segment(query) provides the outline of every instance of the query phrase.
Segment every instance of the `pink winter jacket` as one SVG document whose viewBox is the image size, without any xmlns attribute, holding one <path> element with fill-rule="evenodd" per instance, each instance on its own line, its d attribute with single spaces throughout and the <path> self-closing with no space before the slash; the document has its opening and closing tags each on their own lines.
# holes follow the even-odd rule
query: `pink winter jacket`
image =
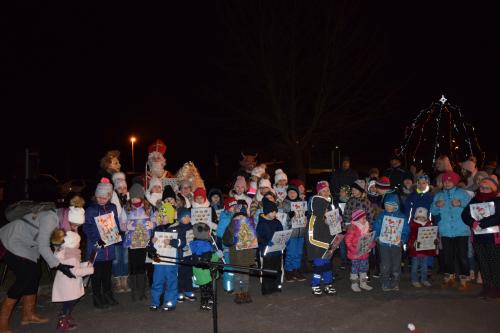
<svg viewBox="0 0 500 333">
<path fill-rule="evenodd" d="M 88 275 L 93 274 L 94 270 L 93 266 L 88 266 L 87 262 L 81 264 L 81 252 L 79 249 L 63 248 L 55 254 L 56 256 L 62 264 L 70 265 L 74 267 L 70 270 L 77 278 L 69 278 L 61 272 L 57 270 L 52 290 L 52 302 L 61 302 L 79 299 L 84 295 L 84 289 L 82 277 Z"/>
<path fill-rule="evenodd" d="M 369 252 L 366 253 L 358 257 L 358 246 L 360 238 L 363 236 L 361 230 L 354 222 L 348 230 L 344 239 L 346 244 L 347 250 L 347 256 L 349 260 L 365 260 L 369 258 Z"/>
</svg>

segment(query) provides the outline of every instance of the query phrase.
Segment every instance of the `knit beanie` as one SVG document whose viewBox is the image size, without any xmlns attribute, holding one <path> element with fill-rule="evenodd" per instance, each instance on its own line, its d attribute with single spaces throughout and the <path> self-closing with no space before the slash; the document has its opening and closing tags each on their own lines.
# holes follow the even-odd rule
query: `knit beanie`
<svg viewBox="0 0 500 333">
<path fill-rule="evenodd" d="M 327 181 L 319 181 L 316 186 L 316 190 L 318 194 L 321 190 L 322 190 L 326 188 L 329 188 L 329 185 Z"/>
<path fill-rule="evenodd" d="M 265 172 L 265 165 L 260 165 L 258 166 L 257 166 L 252 169 L 251 176 L 255 176 L 261 178 L 262 176 Z"/>
<path fill-rule="evenodd" d="M 193 199 L 196 200 L 196 198 L 201 196 L 205 201 L 207 198 L 206 190 L 203 188 L 198 188 L 194 191 L 193 195 Z"/>
<path fill-rule="evenodd" d="M 161 180 L 157 177 L 152 177 L 150 181 L 149 182 L 148 192 L 151 192 L 154 186 L 159 186 L 163 188 L 163 184 Z"/>
<path fill-rule="evenodd" d="M 354 210 L 351 217 L 352 219 L 352 221 L 358 221 L 362 218 L 366 216 L 366 212 L 362 209 L 358 209 Z"/>
<path fill-rule="evenodd" d="M 184 217 L 187 216 L 191 216 L 191 212 L 190 209 L 183 207 L 177 209 L 177 221 L 181 222 Z"/>
<path fill-rule="evenodd" d="M 237 200 L 233 197 L 227 197 L 224 201 L 224 208 L 225 210 L 229 210 L 232 207 L 237 205 Z"/>
<path fill-rule="evenodd" d="M 103 177 L 97 185 L 95 192 L 95 196 L 98 197 L 106 197 L 110 198 L 113 190 L 113 186 L 108 178 Z"/>
<path fill-rule="evenodd" d="M 280 180 L 284 180 L 288 181 L 287 175 L 286 175 L 282 169 L 277 169 L 275 172 L 275 182 L 273 183 L 277 184 Z"/>
<path fill-rule="evenodd" d="M 124 173 L 122 172 L 117 172 L 112 175 L 112 181 L 115 189 L 117 188 L 125 182 L 126 185 L 126 177 Z"/>
<path fill-rule="evenodd" d="M 428 210 L 424 207 L 418 207 L 415 211 L 414 219 L 419 221 L 426 222 L 428 221 Z"/>
<path fill-rule="evenodd" d="M 365 186 L 366 184 L 364 180 L 356 180 L 355 182 L 351 184 L 351 189 L 354 188 L 355 188 L 361 192 L 363 193 L 367 190 L 365 190 Z"/>
<path fill-rule="evenodd" d="M 272 186 L 271 182 L 267 179 L 261 179 L 259 182 L 259 188 L 272 188 Z"/>
<path fill-rule="evenodd" d="M 135 183 L 136 184 L 133 184 L 129 191 L 130 200 L 131 199 L 137 198 L 144 199 L 145 194 L 143 186 L 139 184 Z"/>
<path fill-rule="evenodd" d="M 390 179 L 387 177 L 385 176 L 381 176 L 376 182 L 376 188 L 384 190 L 388 190 L 391 188 Z"/>
<path fill-rule="evenodd" d="M 482 180 L 480 184 L 483 185 L 485 185 L 491 188 L 492 192 L 497 192 L 498 190 L 498 183 L 495 179 L 491 177 L 487 177 Z"/>
<path fill-rule="evenodd" d="M 299 195 L 300 194 L 298 189 L 295 185 L 289 184 L 287 188 L 287 195 L 289 191 L 295 191 L 297 194 L 298 197 Z"/>
<path fill-rule="evenodd" d="M 455 186 L 459 183 L 460 179 L 460 176 L 456 173 L 451 171 L 443 174 L 442 175 L 442 182 L 448 181 L 452 182 Z"/>
<path fill-rule="evenodd" d="M 266 198 L 263 198 L 262 202 L 263 208 L 263 213 L 266 215 L 273 211 L 278 212 L 277 204 L 271 201 Z"/>
<path fill-rule="evenodd" d="M 298 188 L 300 187 L 298 186 L 303 186 L 305 189 L 305 182 L 300 179 L 294 178 L 296 179 L 292 179 L 289 181 L 289 185 L 294 185 Z"/>
<path fill-rule="evenodd" d="M 163 191 L 162 197 L 162 201 L 163 201 L 168 198 L 176 198 L 176 195 L 173 189 L 170 185 L 166 185 Z"/>
</svg>

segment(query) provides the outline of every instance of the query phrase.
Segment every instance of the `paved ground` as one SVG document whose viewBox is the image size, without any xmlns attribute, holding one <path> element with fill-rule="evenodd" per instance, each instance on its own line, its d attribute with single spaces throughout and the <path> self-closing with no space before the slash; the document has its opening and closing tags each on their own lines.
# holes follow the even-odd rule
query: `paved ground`
<svg viewBox="0 0 500 333">
<path fill-rule="evenodd" d="M 403 276 L 401 291 L 382 293 L 377 279 L 370 284 L 376 287 L 374 291 L 355 294 L 349 288 L 349 283 L 345 272 L 341 272 L 340 280 L 336 284 L 338 292 L 336 296 L 313 297 L 307 282 L 286 284 L 283 292 L 277 296 L 261 296 L 258 292 L 258 279 L 252 279 L 252 286 L 254 302 L 246 305 L 235 305 L 231 297 L 220 291 L 219 322 L 219 332 L 356 332 L 371 333 L 408 332 L 407 325 L 410 321 L 425 333 L 446 332 L 500 332 L 498 320 L 500 312 L 500 302 L 491 300 L 481 300 L 475 296 L 480 290 L 476 284 L 470 292 L 462 293 L 455 290 L 444 290 L 437 286 L 426 289 L 415 289 L 410 286 L 407 275 Z M 93 308 L 90 295 L 86 296 L 76 308 L 74 315 L 80 325 L 76 332 L 172 332 L 212 332 L 212 313 L 199 310 L 199 302 L 179 304 L 175 312 L 149 312 L 147 302 L 132 303 L 129 294 L 116 295 L 121 305 L 105 310 L 98 310 Z M 49 332 L 54 331 L 58 306 L 42 300 L 39 311 L 51 318 L 50 324 L 19 328 L 20 312 L 18 308 L 11 321 L 14 332 Z"/>
</svg>

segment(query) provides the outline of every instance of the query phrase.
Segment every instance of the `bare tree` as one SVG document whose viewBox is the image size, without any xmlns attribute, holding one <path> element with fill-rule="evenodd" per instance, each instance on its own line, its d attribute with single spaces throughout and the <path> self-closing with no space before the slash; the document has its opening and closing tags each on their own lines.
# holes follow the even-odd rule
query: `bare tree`
<svg viewBox="0 0 500 333">
<path fill-rule="evenodd" d="M 215 94 L 225 107 L 229 108 L 253 130 L 257 128 L 264 129 L 276 143 L 273 147 L 291 156 L 293 170 L 300 176 L 305 176 L 305 155 L 311 144 L 331 140 L 332 134 L 346 131 L 374 119 L 376 115 L 373 104 L 381 105 L 388 94 L 380 90 L 375 81 L 381 68 L 380 61 L 381 38 L 372 19 L 349 1 L 280 1 L 256 0 L 243 3 L 223 2 L 221 6 L 223 20 L 235 43 L 235 61 L 222 64 L 223 68 L 234 84 L 231 93 L 226 95 Z"/>
</svg>

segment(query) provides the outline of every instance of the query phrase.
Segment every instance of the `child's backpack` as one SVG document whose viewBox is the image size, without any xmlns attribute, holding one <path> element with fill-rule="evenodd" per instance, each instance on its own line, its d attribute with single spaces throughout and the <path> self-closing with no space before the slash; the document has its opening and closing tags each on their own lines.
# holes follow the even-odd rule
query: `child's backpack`
<svg viewBox="0 0 500 333">
<path fill-rule="evenodd" d="M 43 211 L 53 210 L 54 212 L 57 208 L 53 202 L 36 202 L 27 200 L 23 200 L 12 204 L 7 207 L 5 211 L 5 214 L 7 221 L 11 222 L 18 219 L 23 219 L 24 216 L 30 214 L 34 214 L 33 219 L 35 219 L 37 214 Z"/>
</svg>

